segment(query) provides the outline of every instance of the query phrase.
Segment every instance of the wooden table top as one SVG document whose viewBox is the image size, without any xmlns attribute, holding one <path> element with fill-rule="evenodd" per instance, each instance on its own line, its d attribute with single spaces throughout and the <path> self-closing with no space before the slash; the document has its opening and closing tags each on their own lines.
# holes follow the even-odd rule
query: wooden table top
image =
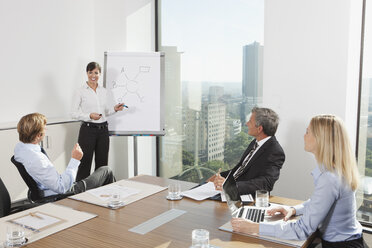
<svg viewBox="0 0 372 248">
<path fill-rule="evenodd" d="M 97 217 L 37 241 L 26 246 L 42 248 L 51 247 L 111 247 L 154 247 L 158 248 L 177 247 L 190 247 L 191 243 L 191 233 L 193 229 L 207 229 L 210 233 L 210 243 L 220 247 L 275 247 L 279 248 L 287 246 L 228 232 L 217 229 L 231 219 L 231 215 L 226 203 L 210 200 L 200 201 L 195 201 L 191 199 L 185 198 L 179 201 L 170 201 L 166 200 L 167 190 L 165 190 L 140 200 L 122 208 L 114 210 L 70 199 L 65 199 L 57 202 L 57 203 L 74 209 L 91 213 L 98 215 Z M 128 231 L 130 229 L 172 208 L 188 211 L 186 213 L 144 235 L 139 234 Z M 138 176 L 130 180 L 166 186 L 173 180 L 150 176 Z M 270 199 L 271 202 L 294 205 L 302 202 L 300 201 L 272 196 Z M 182 190 L 186 190 L 196 185 L 196 184 L 188 182 L 180 182 Z"/>
</svg>

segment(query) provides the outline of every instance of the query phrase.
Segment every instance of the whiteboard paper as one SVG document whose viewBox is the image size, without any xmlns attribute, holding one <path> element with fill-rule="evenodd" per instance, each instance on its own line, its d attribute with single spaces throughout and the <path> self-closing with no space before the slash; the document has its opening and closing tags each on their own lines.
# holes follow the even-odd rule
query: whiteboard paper
<svg viewBox="0 0 372 248">
<path fill-rule="evenodd" d="M 113 104 L 124 103 L 129 107 L 108 117 L 109 128 L 110 134 L 125 135 L 165 135 L 163 115 L 163 57 L 162 53 L 156 52 L 143 53 L 125 52 L 116 52 L 105 52 L 105 68 L 104 85 L 109 93 L 109 97 L 113 102 Z"/>
</svg>

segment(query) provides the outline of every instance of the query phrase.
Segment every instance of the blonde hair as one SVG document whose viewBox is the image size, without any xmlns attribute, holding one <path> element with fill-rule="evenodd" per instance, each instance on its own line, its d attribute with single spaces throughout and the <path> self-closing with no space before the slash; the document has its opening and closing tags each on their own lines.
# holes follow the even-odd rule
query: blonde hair
<svg viewBox="0 0 372 248">
<path fill-rule="evenodd" d="M 333 115 L 320 115 L 313 117 L 310 123 L 310 128 L 316 140 L 317 148 L 315 155 L 318 162 L 324 166 L 327 171 L 335 172 L 343 178 L 353 191 L 357 189 L 359 173 L 358 173 L 356 160 L 352 150 L 348 136 L 342 120 L 338 117 Z"/>
<path fill-rule="evenodd" d="M 36 138 L 43 130 L 45 125 L 46 125 L 47 121 L 45 116 L 39 113 L 33 113 L 22 117 L 18 123 L 17 128 L 17 130 L 19 134 L 19 140 L 24 143 L 32 143 Z"/>
</svg>

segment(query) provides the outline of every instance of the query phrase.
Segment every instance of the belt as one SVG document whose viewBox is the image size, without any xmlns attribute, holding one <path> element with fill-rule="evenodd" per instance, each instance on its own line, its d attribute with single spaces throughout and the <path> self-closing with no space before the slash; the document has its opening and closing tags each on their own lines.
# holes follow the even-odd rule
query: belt
<svg viewBox="0 0 372 248">
<path fill-rule="evenodd" d="M 108 127 L 108 123 L 107 122 L 99 123 L 83 122 L 82 121 L 82 126 L 85 126 L 90 128 L 94 128 L 103 129 Z"/>
</svg>

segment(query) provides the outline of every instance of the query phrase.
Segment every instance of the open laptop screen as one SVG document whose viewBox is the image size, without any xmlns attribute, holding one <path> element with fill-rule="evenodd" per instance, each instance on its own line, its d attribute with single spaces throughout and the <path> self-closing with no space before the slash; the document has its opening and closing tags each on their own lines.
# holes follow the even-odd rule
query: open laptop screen
<svg viewBox="0 0 372 248">
<path fill-rule="evenodd" d="M 230 172 L 226 178 L 226 179 L 223 185 L 223 191 L 226 197 L 226 200 L 229 208 L 232 213 L 233 213 L 242 206 L 240 195 L 237 188 L 236 182 L 231 171 Z"/>
</svg>

